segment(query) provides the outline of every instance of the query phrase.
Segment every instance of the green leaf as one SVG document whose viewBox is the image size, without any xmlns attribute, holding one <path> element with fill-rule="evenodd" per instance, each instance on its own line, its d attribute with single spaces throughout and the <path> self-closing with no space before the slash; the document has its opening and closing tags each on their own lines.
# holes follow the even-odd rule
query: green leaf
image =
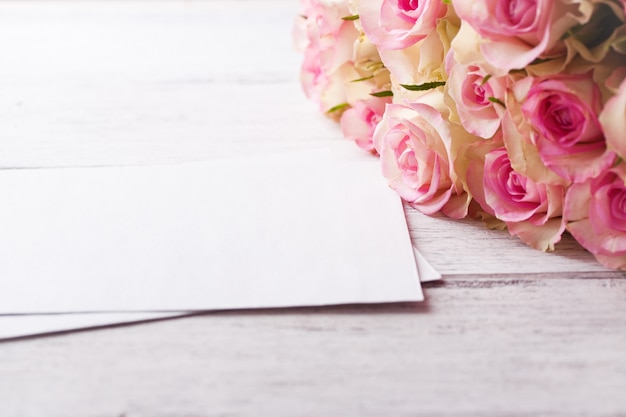
<svg viewBox="0 0 626 417">
<path fill-rule="evenodd" d="M 374 93 L 372 93 L 369 95 L 376 97 L 388 97 L 393 96 L 393 92 L 390 90 L 385 90 L 387 91 L 382 91 Z"/>
<path fill-rule="evenodd" d="M 490 102 L 498 104 L 506 108 L 506 105 L 499 99 L 495 97 L 488 97 L 488 99 Z"/>
<path fill-rule="evenodd" d="M 364 65 L 364 69 L 365 68 L 371 72 L 375 72 L 377 71 L 385 68 L 384 64 L 380 61 L 371 61 Z"/>
<path fill-rule="evenodd" d="M 552 58 L 540 59 L 542 58 L 537 58 L 534 60 L 529 64 L 527 65 L 536 65 L 551 61 L 553 60 Z"/>
<path fill-rule="evenodd" d="M 561 36 L 560 41 L 563 41 L 570 37 L 575 37 L 575 32 L 570 28 Z M 581 26 L 579 25 L 578 25 L 579 27 Z"/>
<path fill-rule="evenodd" d="M 374 75 L 370 75 L 372 76 L 369 76 L 353 80 L 349 81 L 352 82 L 360 82 L 368 80 L 374 78 Z"/>
<path fill-rule="evenodd" d="M 347 21 L 352 21 L 360 19 L 358 14 L 356 15 L 346 16 L 341 18 L 342 20 Z"/>
<path fill-rule="evenodd" d="M 414 85 L 400 84 L 402 87 L 410 91 L 425 91 L 436 88 L 442 86 L 446 85 L 445 81 L 436 81 L 432 82 L 429 82 L 417 85 Z"/>
<path fill-rule="evenodd" d="M 487 83 L 492 76 L 493 75 L 490 74 L 486 75 L 483 79 L 481 83 L 481 86 Z"/>
<path fill-rule="evenodd" d="M 350 104 L 346 102 L 347 103 L 342 103 L 335 106 L 334 106 L 327 111 L 327 115 L 328 114 L 341 111 L 346 109 L 350 107 Z"/>
</svg>

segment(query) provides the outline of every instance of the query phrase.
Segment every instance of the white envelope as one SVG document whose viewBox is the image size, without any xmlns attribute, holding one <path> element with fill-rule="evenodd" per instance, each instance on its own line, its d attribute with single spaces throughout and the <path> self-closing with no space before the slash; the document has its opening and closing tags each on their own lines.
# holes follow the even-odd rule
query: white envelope
<svg viewBox="0 0 626 417">
<path fill-rule="evenodd" d="M 158 312 L 108 313 L 82 313 L 48 314 L 8 315 L 0 315 L 0 340 L 11 339 L 73 331 L 92 329 L 115 325 L 120 325 L 174 318 L 180 318 L 188 316 L 193 313 L 184 311 L 163 313 Z M 431 265 L 416 248 L 413 248 L 419 274 L 420 282 L 430 282 L 441 279 L 441 274 L 437 271 Z"/>
<path fill-rule="evenodd" d="M 178 165 L 0 171 L 0 271 L 4 285 L 0 297 L 0 313 L 45 313 L 105 311 L 176 311 L 410 301 L 423 300 L 409 236 L 399 198 L 383 182 L 376 159 L 353 152 L 352 144 L 345 144 L 347 151 L 324 149 L 289 152 Z"/>
<path fill-rule="evenodd" d="M 184 316 L 189 313 L 156 313 L 134 312 L 132 313 L 94 313 L 31 315 L 0 315 L 0 341 L 3 340 L 21 338 L 32 336 L 71 331 L 83 329 L 93 329 L 105 326 L 117 325 L 144 322 Z"/>
</svg>

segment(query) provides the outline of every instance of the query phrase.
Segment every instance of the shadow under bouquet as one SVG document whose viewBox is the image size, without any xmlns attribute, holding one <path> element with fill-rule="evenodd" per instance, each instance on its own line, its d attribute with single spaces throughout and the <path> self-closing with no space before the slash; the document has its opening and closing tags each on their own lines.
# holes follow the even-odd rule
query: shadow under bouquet
<svg viewBox="0 0 626 417">
<path fill-rule="evenodd" d="M 409 205 L 426 214 L 441 212 L 453 218 L 473 217 L 484 220 L 489 227 L 503 227 L 527 244 L 539 250 L 553 250 L 566 230 L 607 268 L 626 269 L 626 0 L 301 0 L 301 15 L 296 18 L 294 42 L 303 55 L 301 82 L 306 96 L 318 104 L 320 111 L 338 122 L 344 135 L 365 150 L 380 157 L 382 173 L 390 185 Z"/>
</svg>

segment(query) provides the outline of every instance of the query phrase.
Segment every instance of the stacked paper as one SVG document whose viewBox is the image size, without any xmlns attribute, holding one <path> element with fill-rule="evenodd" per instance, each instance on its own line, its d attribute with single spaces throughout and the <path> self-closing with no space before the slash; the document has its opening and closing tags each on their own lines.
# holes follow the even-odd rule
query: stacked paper
<svg viewBox="0 0 626 417">
<path fill-rule="evenodd" d="M 8 328 L 25 319 L 7 315 L 37 314 L 41 319 L 34 329 L 46 320 L 61 323 L 45 314 L 76 313 L 162 312 L 168 315 L 205 310 L 416 301 L 423 300 L 414 256 L 400 200 L 383 182 L 374 158 L 352 152 L 351 144 L 342 144 L 333 149 L 313 149 L 268 154 L 261 157 L 246 157 L 173 165 L 0 171 L 0 195 L 4 196 L 0 211 L 0 269 L 4 285 L 0 297 L 1 326 Z M 157 316 L 129 316 L 120 321 L 141 320 Z M 9 337 L 25 332 L 1 331 L 0 336 Z M 103 316 L 93 316 L 93 324 L 102 323 Z"/>
</svg>

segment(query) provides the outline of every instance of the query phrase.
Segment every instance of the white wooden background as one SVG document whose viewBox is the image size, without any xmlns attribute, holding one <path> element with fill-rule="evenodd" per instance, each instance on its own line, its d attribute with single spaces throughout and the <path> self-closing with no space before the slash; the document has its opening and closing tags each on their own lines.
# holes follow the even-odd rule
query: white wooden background
<svg viewBox="0 0 626 417">
<path fill-rule="evenodd" d="M 626 275 L 602 268 L 567 238 L 555 255 L 535 252 L 502 232 L 484 230 L 480 224 L 425 217 L 407 208 L 409 226 L 414 242 L 446 279 L 425 287 L 427 302 L 419 305 L 360 306 L 214 313 L 181 319 L 4 343 L 0 344 L 0 416 L 84 417 L 239 416 L 626 416 Z M 298 10 L 297 0 L 267 1 L 107 1 L 0 1 L 0 166 L 4 168 L 156 163 L 212 158 L 238 153 L 261 153 L 341 138 L 338 130 L 305 101 L 297 83 L 298 56 L 290 48 L 291 23 Z"/>
</svg>

